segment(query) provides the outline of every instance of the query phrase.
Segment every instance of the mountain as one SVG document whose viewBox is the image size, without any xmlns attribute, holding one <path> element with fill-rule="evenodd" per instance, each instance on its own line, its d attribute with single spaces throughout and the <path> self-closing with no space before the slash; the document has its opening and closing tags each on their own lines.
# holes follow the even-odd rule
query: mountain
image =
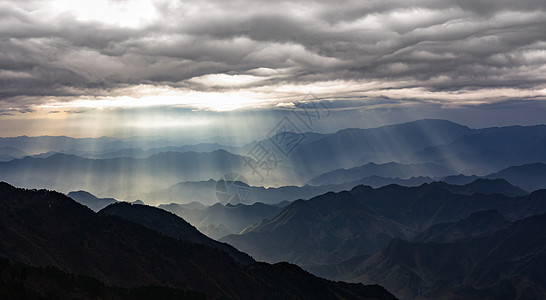
<svg viewBox="0 0 546 300">
<path fill-rule="evenodd" d="M 356 181 L 350 184 L 351 185 L 355 186 L 360 184 L 369 186 L 377 188 L 384 186 L 393 184 L 410 187 L 413 186 L 419 186 L 425 183 L 430 183 L 435 181 L 434 179 L 425 176 L 413 177 L 407 179 L 393 178 L 389 178 L 378 176 L 369 176 Z"/>
<path fill-rule="evenodd" d="M 111 204 L 118 202 L 115 198 L 98 198 L 90 193 L 85 191 L 76 191 L 70 192 L 66 195 L 71 198 L 77 202 L 86 206 L 96 212 Z"/>
<path fill-rule="evenodd" d="M 360 179 L 373 176 L 377 176 L 389 178 L 407 178 L 423 176 L 434 177 L 443 177 L 453 174 L 453 171 L 442 166 L 428 163 L 429 164 L 401 164 L 393 162 L 382 164 L 368 163 L 359 167 L 356 167 L 348 169 L 340 169 L 322 174 L 310 180 L 307 184 L 314 185 L 337 184 L 356 181 Z"/>
<path fill-rule="evenodd" d="M 352 265 L 352 281 L 371 283 L 381 283 L 402 299 L 542 299 L 546 292 L 546 277 L 543 272 L 546 260 L 546 214 L 540 214 L 507 225 L 503 223 L 499 230 L 492 234 L 473 236 L 473 232 L 465 239 L 440 238 L 449 242 L 436 242 L 418 243 L 395 239 L 385 248 L 359 263 L 354 261 Z M 464 220 L 460 223 L 491 221 L 491 216 L 482 215 L 483 220 L 476 216 L 471 216 L 472 220 Z"/>
<path fill-rule="evenodd" d="M 0 212 L 0 255 L 12 261 L 35 266 L 52 266 L 64 272 L 95 278 L 108 285 L 124 287 L 136 287 L 144 285 L 159 285 L 204 293 L 211 297 L 231 299 L 276 299 L 283 298 L 330 299 L 335 298 L 358 299 L 395 299 L 392 295 L 379 286 L 365 286 L 361 284 L 338 283 L 315 277 L 296 266 L 285 263 L 273 265 L 257 263 L 246 266 L 239 264 L 223 251 L 203 245 L 181 241 L 116 216 L 94 214 L 91 210 L 62 194 L 45 190 L 30 190 L 18 189 L 5 183 L 0 183 L 0 200 L 3 208 Z"/>
<path fill-rule="evenodd" d="M 301 144 L 290 153 L 289 159 L 294 168 L 300 170 L 310 170 L 316 175 L 341 168 L 350 168 L 370 162 L 380 163 L 408 161 L 411 154 L 429 147 L 451 143 L 460 137 L 471 132 L 470 128 L 451 122 L 443 120 L 426 119 L 406 123 L 367 129 L 344 129 L 312 142 Z"/>
<path fill-rule="evenodd" d="M 5 147 L 11 147 L 16 148 L 25 153 L 24 155 L 36 155 L 41 153 L 54 152 L 80 155 L 88 155 L 104 153 L 126 149 L 147 149 L 174 146 L 180 146 L 180 142 L 157 137 L 140 137 L 118 138 L 107 137 L 93 138 L 75 138 L 64 136 L 38 136 L 34 137 L 24 136 L 10 137 L 0 138 L 0 148 Z M 185 142 L 193 142 L 186 139 Z"/>
<path fill-rule="evenodd" d="M 215 238 L 221 238 L 227 235 L 240 233 L 243 229 L 256 224 L 264 219 L 276 216 L 284 206 L 269 205 L 257 202 L 251 205 L 245 204 L 234 205 L 230 204 L 223 205 L 219 203 L 206 207 L 201 204 L 197 205 L 197 201 L 191 206 L 173 203 L 166 205 L 159 205 L 159 207 L 176 214 L 186 220 L 208 236 Z M 490 194 L 499 193 L 508 196 L 520 196 L 528 193 L 501 179 L 491 180 L 479 179 L 465 186 L 447 185 L 442 187 L 458 194 L 466 194 L 471 195 L 475 193 Z M 359 184 L 356 183 L 322 186 L 314 188 L 309 186 L 299 188 L 293 187 L 269 188 L 269 189 L 250 187 L 249 198 L 270 199 L 271 196 L 285 192 L 285 194 L 276 199 L 293 199 L 297 196 L 304 196 L 306 191 L 317 193 L 329 187 L 335 187 L 334 191 L 344 186 L 351 187 Z M 361 180 L 377 184 L 373 187 L 380 187 L 392 182 L 398 182 L 416 186 L 426 182 L 433 182 L 430 178 L 423 177 L 404 180 L 387 179 L 380 177 L 372 177 Z M 191 194 L 188 190 L 178 190 L 178 194 Z M 270 197 L 259 193 L 265 194 L 271 192 Z M 207 187 L 212 190 L 212 185 Z M 193 191 L 194 196 L 198 193 Z"/>
<path fill-rule="evenodd" d="M 546 125 L 538 125 L 534 126 L 515 126 L 478 129 L 469 132 L 450 143 L 427 148 L 417 152 L 411 157 L 411 161 L 432 162 L 456 169 L 460 173 L 483 175 L 488 174 L 510 166 L 541 162 L 546 164 Z"/>
<path fill-rule="evenodd" d="M 10 155 L 6 154 L 1 154 L 0 152 L 0 162 L 4 162 L 9 161 L 16 159 L 17 158 Z"/>
<path fill-rule="evenodd" d="M 19 149 L 12 147 L 0 147 L 0 154 L 9 156 L 15 158 L 19 158 L 25 156 L 27 154 Z"/>
<path fill-rule="evenodd" d="M 540 189 L 546 189 L 546 164 L 542 163 L 535 163 L 518 166 L 512 166 L 502 170 L 496 173 L 491 174 L 485 177 L 490 179 L 501 178 L 505 179 L 511 183 L 515 185 L 519 186 L 528 191 L 534 191 Z"/>
<path fill-rule="evenodd" d="M 158 189 L 148 193 L 127 196 L 126 199 L 141 199 L 149 204 L 155 205 L 171 203 L 183 204 L 187 203 L 196 202 L 202 203 L 208 205 L 212 205 L 219 202 L 217 194 L 219 186 L 223 185 L 226 181 L 209 179 L 208 181 L 191 181 L 181 182 L 166 188 Z M 315 186 L 291 186 L 271 187 L 267 188 L 260 186 L 252 186 L 244 182 L 237 181 L 237 186 L 244 188 L 247 192 L 245 199 L 238 199 L 235 204 L 242 202 L 245 204 L 252 204 L 258 202 L 269 204 L 276 204 L 285 201 L 293 201 L 299 199 L 308 199 L 330 191 L 340 191 L 349 189 L 359 184 L 354 182 L 331 185 Z M 237 191 L 231 191 L 234 195 Z M 231 181 L 227 181 L 229 183 L 235 183 Z"/>
<path fill-rule="evenodd" d="M 228 204 L 224 205 L 217 203 L 211 206 L 203 208 L 193 208 L 186 205 L 171 204 L 167 205 L 160 205 L 159 207 L 175 214 L 186 220 L 208 236 L 214 238 L 220 238 L 230 234 L 239 233 L 246 228 L 257 223 L 266 218 L 270 218 L 278 214 L 282 209 L 282 207 L 264 204 L 258 202 L 251 205 L 240 204 L 234 205 Z"/>
<path fill-rule="evenodd" d="M 216 198 L 215 191 L 217 181 L 210 179 L 206 181 L 190 181 L 180 182 L 166 188 L 156 189 L 149 192 L 137 194 L 129 195 L 124 198 L 129 199 L 140 199 L 151 205 L 157 205 L 171 203 L 182 204 L 193 203 L 191 202 L 200 203 L 207 205 L 211 205 L 218 202 Z"/>
<path fill-rule="evenodd" d="M 446 189 L 452 192 L 457 194 L 470 195 L 477 193 L 488 195 L 495 194 L 500 194 L 511 197 L 527 195 L 528 193 L 520 188 L 511 184 L 504 179 L 486 179 L 480 178 L 466 184 L 460 185 L 448 184 L 444 182 L 433 183 L 439 186 L 442 185 Z"/>
<path fill-rule="evenodd" d="M 380 248 L 396 236 L 409 236 L 400 223 L 377 216 L 371 208 L 348 192 L 328 193 L 311 199 L 307 201 L 299 200 L 295 201 L 273 218 L 264 220 L 260 223 L 249 228 L 239 235 L 230 235 L 220 239 L 248 253 L 257 259 L 269 262 L 286 261 L 304 265 L 335 263 L 359 254 L 373 252 Z"/>
<path fill-rule="evenodd" d="M 0 296 L 4 299 L 110 299 L 125 299 L 129 300 L 140 299 L 183 299 L 202 300 L 209 299 L 205 294 L 167 287 L 157 286 L 144 286 L 128 289 L 104 284 L 94 278 L 66 273 L 55 267 L 38 267 L 20 263 L 14 263 L 7 259 L 0 257 Z"/>
<path fill-rule="evenodd" d="M 0 179 L 21 186 L 37 186 L 66 191 L 79 189 L 88 191 L 99 197 L 103 196 L 121 198 L 129 194 L 152 190 L 162 186 L 169 186 L 177 182 L 189 180 L 200 180 L 212 178 L 219 178 L 225 173 L 242 171 L 243 158 L 223 150 L 218 150 L 212 152 L 204 153 L 188 152 L 184 153 L 172 152 L 156 154 L 144 159 L 126 158 L 102 159 L 88 159 L 72 155 L 58 154 L 45 158 L 37 158 L 27 157 L 7 162 L 0 162 Z"/>
<path fill-rule="evenodd" d="M 128 157 L 131 158 L 145 158 L 156 154 L 168 152 L 178 152 L 182 153 L 191 151 L 196 152 L 209 152 L 219 150 L 226 150 L 233 153 L 239 150 L 239 147 L 226 146 L 215 143 L 201 143 L 193 145 L 171 146 L 155 148 L 145 150 L 141 148 L 108 149 L 104 149 L 96 151 L 87 151 L 72 149 L 56 151 L 50 151 L 34 155 L 32 157 L 41 158 L 45 158 L 57 154 L 75 155 L 83 158 L 98 159 L 104 159 Z"/>
<path fill-rule="evenodd" d="M 12 147 L 0 147 L 0 162 L 4 161 L 8 161 L 22 157 L 26 155 L 26 153 L 16 148 Z"/>
<path fill-rule="evenodd" d="M 487 185 L 498 187 L 497 181 L 483 180 L 477 183 L 461 186 L 453 186 L 438 182 L 422 185 L 418 187 L 406 187 L 391 185 L 375 189 L 365 186 L 358 186 L 349 191 L 325 194 L 306 201 L 298 200 L 287 206 L 275 218 L 267 219 L 237 235 L 230 235 L 220 239 L 251 255 L 257 259 L 270 262 L 287 261 L 307 266 L 338 263 L 356 256 L 368 254 L 379 250 L 394 238 L 412 239 L 420 232 L 436 224 L 457 221 L 479 211 L 494 209 L 510 220 L 520 219 L 535 214 L 546 212 L 546 189 L 525 196 L 511 197 L 497 193 L 483 194 L 478 191 L 491 190 Z M 471 188 L 480 188 L 473 192 Z"/>
<path fill-rule="evenodd" d="M 105 152 L 98 154 L 93 154 L 83 157 L 103 159 L 124 157 L 141 158 L 145 158 L 156 154 L 168 152 L 178 152 L 182 153 L 187 152 L 210 152 L 218 150 L 226 150 L 233 153 L 236 148 L 234 147 L 221 145 L 217 143 L 201 143 L 193 145 L 173 146 L 154 148 L 144 150 L 140 148 L 131 148 Z"/>
<path fill-rule="evenodd" d="M 292 138 L 298 141 L 297 145 L 282 153 L 283 133 L 277 133 L 259 141 L 255 141 L 240 147 L 209 143 L 180 146 L 179 142 L 155 138 L 140 138 L 118 139 L 113 138 L 77 139 L 66 137 L 30 137 L 0 138 L 0 147 L 13 147 L 31 155 L 41 154 L 37 157 L 11 160 L 14 155 L 5 154 L 7 162 L 0 162 L 0 179 L 21 186 L 39 186 L 63 191 L 86 190 L 100 197 L 114 197 L 120 199 L 132 194 L 138 199 L 144 194 L 168 188 L 178 182 L 216 180 L 229 173 L 239 173 L 245 175 L 248 184 L 270 186 L 303 185 L 321 174 L 330 172 L 332 182 L 353 182 L 371 176 L 406 179 L 421 176 L 435 179 L 454 174 L 470 174 L 483 176 L 511 166 L 540 162 L 546 164 L 546 125 L 472 129 L 449 121 L 425 119 L 406 123 L 367 129 L 350 128 L 327 134 L 296 132 Z M 257 160 L 264 159 L 255 152 L 259 145 L 268 153 L 275 154 L 275 163 L 259 164 L 260 168 L 257 173 L 243 155 Z M 364 165 L 374 162 L 366 167 L 372 169 L 390 163 L 426 168 L 425 170 L 397 169 L 392 172 L 369 172 Z M 75 166 L 74 170 L 67 169 L 68 165 Z M 149 177 L 145 168 L 151 169 Z M 257 202 L 272 203 L 261 199 Z M 187 170 L 200 171 L 196 174 Z M 327 181 L 313 184 L 331 183 Z"/>
<path fill-rule="evenodd" d="M 101 215 L 111 215 L 118 216 L 130 221 L 159 232 L 171 237 L 187 242 L 205 245 L 221 250 L 229 254 L 233 259 L 242 264 L 251 264 L 256 262 L 251 257 L 246 254 L 239 251 L 228 244 L 218 242 L 206 236 L 200 232 L 193 226 L 181 218 L 171 213 L 159 208 L 143 205 L 126 203 L 122 202 L 107 206 L 98 213 Z"/>
<path fill-rule="evenodd" d="M 471 238 L 491 235 L 500 230 L 509 227 L 511 223 L 495 210 L 487 210 L 473 213 L 468 217 L 457 222 L 436 224 L 416 236 L 412 241 L 421 243 L 432 242 L 441 242 L 448 243 L 467 238 Z"/>
<path fill-rule="evenodd" d="M 12 147 L 0 147 L 0 162 L 7 161 L 8 161 L 25 156 L 26 154 L 22 151 L 16 148 Z"/>
<path fill-rule="evenodd" d="M 464 185 L 472 182 L 480 178 L 479 176 L 473 175 L 470 176 L 462 174 L 458 174 L 460 175 L 452 175 L 444 177 L 441 181 L 449 184 L 456 185 Z"/>
</svg>

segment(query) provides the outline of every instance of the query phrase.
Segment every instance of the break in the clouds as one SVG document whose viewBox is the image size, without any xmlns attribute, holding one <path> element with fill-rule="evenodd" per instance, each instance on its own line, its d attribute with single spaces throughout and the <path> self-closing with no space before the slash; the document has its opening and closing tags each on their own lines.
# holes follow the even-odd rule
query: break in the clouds
<svg viewBox="0 0 546 300">
<path fill-rule="evenodd" d="M 73 108 L 90 108 L 164 105 L 220 110 L 291 102 L 309 92 L 333 99 L 395 99 L 434 103 L 446 106 L 485 104 L 516 99 L 543 100 L 546 95 L 546 4 L 543 0 L 391 1 L 140 1 L 121 0 L 73 1 L 68 0 L 50 1 L 0 1 L 0 114 L 18 114 L 42 108 L 48 111 L 69 111 Z"/>
</svg>

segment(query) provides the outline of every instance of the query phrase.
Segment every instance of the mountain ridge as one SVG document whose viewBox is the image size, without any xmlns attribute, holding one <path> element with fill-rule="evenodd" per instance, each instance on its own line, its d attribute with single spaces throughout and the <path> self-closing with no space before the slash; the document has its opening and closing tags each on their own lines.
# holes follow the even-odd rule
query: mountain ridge
<svg viewBox="0 0 546 300">
<path fill-rule="evenodd" d="M 28 190 L 16 188 L 0 181 L 0 200 L 4 209 L 0 211 L 0 255 L 22 263 L 39 266 L 53 266 L 63 271 L 96 278 L 104 283 L 124 287 L 134 287 L 144 285 L 160 285 L 201 292 L 213 297 L 233 299 L 248 298 L 258 299 L 295 298 L 330 298 L 340 294 L 351 299 L 395 299 L 390 293 L 378 286 L 367 287 L 361 284 L 337 283 L 316 277 L 290 264 L 271 265 L 259 263 L 246 267 L 237 263 L 225 252 L 202 245 L 189 243 L 171 238 L 117 216 L 103 216 L 93 213 L 90 209 L 59 193 L 45 190 Z M 285 283 L 296 277 L 301 284 L 299 288 Z"/>
<path fill-rule="evenodd" d="M 532 214 L 546 212 L 546 190 L 541 190 L 521 196 L 509 197 L 499 193 L 487 194 L 469 192 L 469 188 L 475 187 L 484 188 L 484 182 L 497 186 L 495 181 L 481 180 L 480 185 L 452 186 L 441 183 L 424 184 L 417 187 L 404 187 L 396 185 L 390 185 L 375 189 L 367 186 L 356 186 L 352 190 L 338 193 L 327 193 L 305 201 L 301 200 L 295 201 L 286 207 L 276 216 L 247 229 L 241 234 L 227 236 L 219 240 L 227 242 L 259 259 L 272 262 L 284 260 L 302 265 L 313 265 L 337 263 L 355 256 L 375 252 L 395 237 L 407 239 L 411 239 L 420 232 L 438 223 L 455 222 L 481 210 L 495 209 L 510 220 L 523 218 Z M 309 251 L 309 245 L 313 245 L 313 251 Z"/>
</svg>

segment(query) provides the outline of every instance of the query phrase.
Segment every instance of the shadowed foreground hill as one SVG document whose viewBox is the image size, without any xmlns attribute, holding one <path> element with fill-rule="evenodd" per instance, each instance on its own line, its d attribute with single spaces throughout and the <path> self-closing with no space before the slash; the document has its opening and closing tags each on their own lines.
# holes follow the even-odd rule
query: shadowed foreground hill
<svg viewBox="0 0 546 300">
<path fill-rule="evenodd" d="M 284 263 L 273 265 L 258 263 L 247 266 L 239 264 L 223 251 L 206 246 L 177 240 L 116 216 L 100 216 L 62 194 L 45 190 L 27 190 L 15 188 L 5 183 L 0 183 L 0 255 L 13 261 L 36 266 L 52 266 L 66 272 L 95 278 L 109 285 L 124 287 L 136 287 L 144 285 L 159 285 L 200 292 L 216 298 L 237 299 L 295 299 L 299 298 L 316 299 L 395 299 L 392 295 L 379 286 L 368 286 L 333 282 L 313 276 L 296 266 Z"/>
<path fill-rule="evenodd" d="M 467 227 L 464 223 L 490 221 L 492 213 L 488 212 L 477 216 L 472 216 L 455 224 L 452 229 L 444 232 L 446 242 L 436 242 L 416 243 L 395 239 L 386 247 L 362 262 L 352 261 L 350 268 L 353 277 L 345 275 L 344 278 L 352 281 L 381 283 L 402 299 L 531 299 L 543 299 L 546 294 L 546 230 L 546 214 L 529 217 L 513 223 L 508 227 L 491 234 L 481 234 L 451 241 L 451 237 L 462 232 L 457 228 Z"/>
<path fill-rule="evenodd" d="M 242 264 L 251 264 L 256 262 L 247 254 L 239 251 L 228 244 L 218 242 L 206 236 L 200 232 L 193 226 L 181 218 L 172 213 L 159 208 L 144 205 L 132 204 L 125 202 L 121 202 L 110 205 L 99 212 L 102 215 L 109 215 L 118 216 L 130 221 L 151 229 L 155 230 L 166 235 L 183 241 L 205 245 L 222 250 L 227 253 L 238 262 Z"/>
<path fill-rule="evenodd" d="M 205 294 L 166 287 L 154 286 L 150 286 L 134 288 L 123 288 L 106 285 L 96 279 L 84 276 L 69 274 L 54 267 L 37 267 L 19 263 L 14 263 L 4 258 L 0 257 L 0 299 L 101 299 L 115 300 L 119 299 L 134 300 L 163 299 L 162 300 L 178 299 L 190 300 L 202 300 L 209 299 Z"/>
</svg>

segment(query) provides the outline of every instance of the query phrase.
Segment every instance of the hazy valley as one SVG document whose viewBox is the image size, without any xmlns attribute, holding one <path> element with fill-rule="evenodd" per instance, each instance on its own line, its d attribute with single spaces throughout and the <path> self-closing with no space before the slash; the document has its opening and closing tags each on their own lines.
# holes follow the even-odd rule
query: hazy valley
<svg viewBox="0 0 546 300">
<path fill-rule="evenodd" d="M 544 217 L 546 210 L 546 125 L 474 129 L 443 120 L 422 120 L 372 129 L 348 129 L 329 134 L 313 134 L 287 155 L 275 152 L 283 160 L 260 181 L 249 164 L 261 162 L 252 149 L 270 144 L 272 140 L 253 141 L 239 147 L 216 144 L 177 145 L 153 140 L 77 139 L 62 137 L 0 138 L 0 170 L 2 211 L 0 255 L 6 259 L 4 270 L 25 270 L 27 278 L 4 277 L 4 293 L 42 293 L 53 287 L 44 285 L 44 275 L 53 272 L 60 278 L 66 277 L 65 272 L 85 277 L 72 278 L 73 284 L 90 294 L 87 284 L 100 285 L 100 293 L 116 299 L 129 297 L 134 291 L 162 293 L 167 297 L 201 297 L 275 299 L 279 297 L 300 298 L 389 299 L 394 295 L 401 299 L 475 298 L 496 299 L 501 298 L 536 299 L 546 291 L 546 280 L 539 266 L 545 262 Z M 65 297 L 75 294 L 63 290 Z M 68 196 L 48 190 L 59 190 Z"/>
</svg>

